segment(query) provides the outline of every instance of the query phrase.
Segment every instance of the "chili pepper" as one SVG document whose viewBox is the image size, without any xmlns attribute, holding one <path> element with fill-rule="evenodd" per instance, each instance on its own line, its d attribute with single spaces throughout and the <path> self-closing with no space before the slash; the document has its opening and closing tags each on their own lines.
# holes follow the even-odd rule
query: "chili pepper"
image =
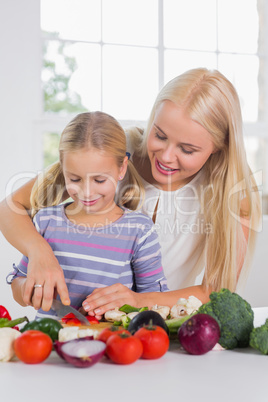
<svg viewBox="0 0 268 402">
<path fill-rule="evenodd" d="M 29 322 L 28 318 L 26 316 L 24 317 L 12 320 L 10 320 L 7 318 L 0 318 L 0 328 L 5 327 L 10 327 L 12 328 L 26 321 Z"/>
<path fill-rule="evenodd" d="M 0 318 L 8 318 L 6 319 L 11 320 L 11 317 L 8 311 L 4 306 L 0 305 Z"/>
<path fill-rule="evenodd" d="M 56 320 L 51 318 L 38 318 L 35 320 L 27 323 L 21 330 L 21 332 L 24 332 L 28 330 L 38 330 L 49 335 L 53 342 L 56 340 L 58 340 L 58 336 L 59 330 L 63 328 L 59 321 Z"/>
</svg>

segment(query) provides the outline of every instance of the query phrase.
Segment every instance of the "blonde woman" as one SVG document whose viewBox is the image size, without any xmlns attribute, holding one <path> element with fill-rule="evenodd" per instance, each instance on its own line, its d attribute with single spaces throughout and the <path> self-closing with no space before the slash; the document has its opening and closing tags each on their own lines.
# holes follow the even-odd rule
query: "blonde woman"
<svg viewBox="0 0 268 402">
<path fill-rule="evenodd" d="M 142 306 L 156 304 L 174 305 L 178 298 L 194 295 L 205 303 L 211 291 L 226 287 L 232 290 L 237 289 L 238 281 L 246 271 L 254 244 L 255 231 L 260 217 L 260 204 L 253 177 L 247 163 L 243 140 L 241 111 L 238 96 L 233 86 L 221 73 L 201 68 L 189 71 L 169 82 L 160 92 L 154 104 L 146 130 L 131 129 L 127 133 L 127 151 L 131 153 L 131 158 L 139 173 L 145 189 L 145 198 L 141 210 L 151 217 L 157 229 L 162 251 L 163 267 L 171 292 L 138 294 L 118 284 L 102 289 L 95 290 L 84 302 L 84 308 L 91 314 L 101 315 L 107 310 L 128 302 L 133 305 Z M 9 208 L 7 200 L 2 203 L 0 221 L 1 229 L 8 240 L 21 250 L 25 250 L 30 260 L 31 268 L 24 298 L 29 304 L 34 283 L 44 284 L 39 300 L 45 308 L 50 307 L 53 289 L 57 288 L 62 300 L 68 302 L 68 298 L 61 271 L 46 245 L 34 230 L 28 217 L 18 216 Z M 32 186 L 32 181 L 12 195 L 12 202 L 22 211 L 30 207 L 30 194 Z M 18 231 L 26 232 L 23 241 L 14 228 L 15 224 Z M 47 252 L 49 265 L 41 258 Z M 32 242 L 36 249 L 29 247 L 27 240 Z"/>
<path fill-rule="evenodd" d="M 142 197 L 142 185 L 134 167 L 126 154 L 126 137 L 123 129 L 113 117 L 101 112 L 92 112 L 78 115 L 67 125 L 62 134 L 59 147 L 59 161 L 47 170 L 36 182 L 31 195 L 31 201 L 35 227 L 50 246 L 63 270 L 72 305 L 79 310 L 84 300 L 94 289 L 119 283 L 136 292 L 161 291 L 167 290 L 166 281 L 162 270 L 160 246 L 151 219 L 138 211 L 132 211 L 125 206 L 135 210 Z M 28 263 L 29 259 L 24 255 L 18 266 L 14 266 L 11 282 L 14 299 L 23 305 Z M 131 184 L 118 194 L 116 204 L 115 197 L 118 182 L 127 174 Z M 47 315 L 56 316 L 54 311 L 46 312 L 39 308 L 37 318 Z M 58 205 L 66 191 L 72 201 Z M 34 287 L 34 297 L 42 288 L 42 284 L 36 283 Z"/>
<path fill-rule="evenodd" d="M 208 300 L 210 292 L 224 287 L 234 291 L 238 289 L 238 279 L 242 283 L 245 279 L 260 218 L 260 202 L 255 181 L 247 163 L 243 139 L 241 110 L 237 93 L 232 84 L 219 72 L 200 68 L 191 70 L 172 80 L 161 90 L 155 102 L 144 134 L 135 128 L 127 133 L 129 150 L 143 182 L 146 195 L 142 210 L 152 218 L 157 227 L 163 258 L 163 266 L 170 291 L 164 294 L 150 294 L 138 295 L 118 285 L 108 288 L 94 291 L 83 304 L 85 310 L 92 314 L 100 315 L 106 310 L 128 302 L 134 305 L 150 305 L 154 302 L 161 305 L 174 305 L 179 298 L 194 295 L 204 302 Z"/>
</svg>

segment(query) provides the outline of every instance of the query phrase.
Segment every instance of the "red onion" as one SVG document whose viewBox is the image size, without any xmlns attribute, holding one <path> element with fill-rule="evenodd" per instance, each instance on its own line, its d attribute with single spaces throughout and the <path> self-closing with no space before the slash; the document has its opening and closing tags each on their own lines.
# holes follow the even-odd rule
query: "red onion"
<svg viewBox="0 0 268 402">
<path fill-rule="evenodd" d="M 54 347 L 59 356 L 65 360 L 69 363 L 77 367 L 83 368 L 92 366 L 100 360 L 104 354 L 106 348 L 106 344 L 100 341 L 96 340 L 89 339 L 91 337 L 80 338 L 65 342 L 54 341 Z"/>
<path fill-rule="evenodd" d="M 182 324 L 178 332 L 178 337 L 179 341 L 184 349 L 189 353 L 195 355 L 200 355 L 208 352 L 215 346 L 218 341 L 220 337 L 220 328 L 218 323 L 214 318 L 207 314 L 196 314 Z"/>
</svg>

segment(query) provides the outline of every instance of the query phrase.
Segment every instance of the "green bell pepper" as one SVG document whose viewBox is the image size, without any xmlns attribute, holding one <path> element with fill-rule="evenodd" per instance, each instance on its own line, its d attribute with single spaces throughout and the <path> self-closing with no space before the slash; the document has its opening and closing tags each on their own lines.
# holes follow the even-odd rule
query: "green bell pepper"
<svg viewBox="0 0 268 402">
<path fill-rule="evenodd" d="M 38 330 L 45 333 L 50 336 L 50 337 L 54 343 L 55 340 L 58 340 L 58 336 L 59 330 L 63 328 L 63 326 L 57 320 L 50 318 L 39 318 L 26 324 L 21 330 L 21 332 L 24 332 L 28 330 Z"/>
</svg>

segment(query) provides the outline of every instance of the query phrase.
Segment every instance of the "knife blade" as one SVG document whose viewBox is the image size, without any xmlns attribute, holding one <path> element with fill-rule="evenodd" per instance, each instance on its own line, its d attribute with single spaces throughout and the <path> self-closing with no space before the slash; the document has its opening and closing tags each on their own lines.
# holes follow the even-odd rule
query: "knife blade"
<svg viewBox="0 0 268 402">
<path fill-rule="evenodd" d="M 59 300 L 54 299 L 51 307 L 57 314 L 57 315 L 60 319 L 64 317 L 66 315 L 70 313 L 73 313 L 75 316 L 77 318 L 85 325 L 89 326 L 90 324 L 86 317 L 74 308 L 68 305 L 65 305 Z"/>
</svg>

